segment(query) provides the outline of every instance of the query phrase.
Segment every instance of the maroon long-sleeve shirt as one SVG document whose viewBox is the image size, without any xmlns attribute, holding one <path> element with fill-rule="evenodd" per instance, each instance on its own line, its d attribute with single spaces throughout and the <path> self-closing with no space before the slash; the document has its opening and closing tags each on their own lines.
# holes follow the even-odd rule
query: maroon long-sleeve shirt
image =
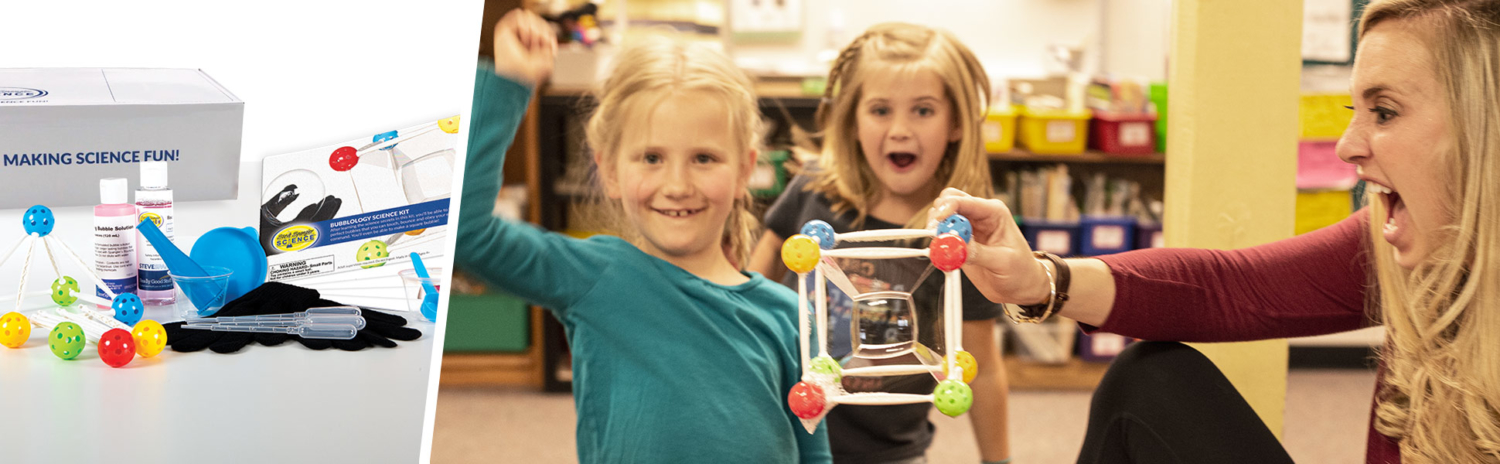
<svg viewBox="0 0 1500 464">
<path fill-rule="evenodd" d="M 1197 342 L 1227 342 L 1317 335 L 1356 330 L 1377 322 L 1366 310 L 1366 294 L 1370 287 L 1369 271 L 1372 267 L 1367 244 L 1368 210 L 1363 210 L 1334 225 L 1307 234 L 1259 246 L 1237 250 L 1151 249 L 1098 257 L 1110 267 L 1116 284 L 1116 299 L 1110 315 L 1100 330 L 1143 339 Z M 1400 463 L 1398 442 L 1375 431 L 1372 423 L 1368 433 L 1366 462 L 1373 464 Z M 1384 378 L 1377 377 L 1377 392 Z"/>
</svg>

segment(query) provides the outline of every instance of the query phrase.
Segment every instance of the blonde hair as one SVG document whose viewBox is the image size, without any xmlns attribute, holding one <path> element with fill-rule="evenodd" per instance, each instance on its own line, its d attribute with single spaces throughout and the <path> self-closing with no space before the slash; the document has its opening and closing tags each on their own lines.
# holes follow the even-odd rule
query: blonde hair
<svg viewBox="0 0 1500 464">
<path fill-rule="evenodd" d="M 661 36 L 648 36 L 625 46 L 617 56 L 613 70 L 596 94 L 597 104 L 585 127 L 587 143 L 599 156 L 600 165 L 595 174 L 600 175 L 617 161 L 624 133 L 669 96 L 695 91 L 705 92 L 720 97 L 727 110 L 726 119 L 740 155 L 746 156 L 758 146 L 762 123 L 751 79 L 723 54 L 700 45 L 681 43 Z M 758 220 L 750 210 L 751 198 L 748 188 L 737 194 L 724 228 L 722 245 L 728 258 L 738 268 L 744 268 L 758 228 Z M 602 221 L 606 229 L 638 244 L 640 234 L 626 226 L 620 202 L 597 195 L 596 201 L 604 205 L 603 213 L 611 218 Z"/>
<path fill-rule="evenodd" d="M 1382 355 L 1386 370 L 1384 387 L 1377 393 L 1374 426 L 1381 433 L 1401 440 L 1403 463 L 1450 463 L 1493 462 L 1500 458 L 1500 341 L 1500 256 L 1500 184 L 1494 177 L 1500 162 L 1500 110 L 1495 106 L 1500 94 L 1500 0 L 1393 0 L 1376 2 L 1367 7 L 1360 24 L 1361 37 L 1382 22 L 1397 20 L 1418 22 L 1421 40 L 1433 54 L 1434 71 L 1443 89 L 1448 112 L 1450 144 L 1433 162 L 1442 163 L 1453 180 L 1443 192 L 1453 222 L 1440 230 L 1429 256 L 1408 272 L 1395 262 L 1393 247 L 1381 238 L 1381 225 L 1372 221 L 1369 230 L 1378 292 L 1372 292 L 1371 306 L 1378 307 L 1387 331 L 1387 345 Z M 1371 218 L 1386 218 L 1385 207 L 1371 195 Z"/>
<path fill-rule="evenodd" d="M 992 189 L 988 158 L 983 147 L 981 125 L 987 110 L 990 91 L 987 74 L 971 51 L 947 31 L 904 23 L 886 23 L 873 26 L 843 49 L 830 72 L 824 97 L 816 118 L 824 139 L 819 170 L 806 189 L 822 193 L 830 199 L 835 212 L 855 211 L 854 227 L 862 227 L 870 205 L 880 198 L 880 182 L 863 156 L 858 140 L 857 113 L 863 84 L 869 75 L 863 71 L 876 62 L 897 65 L 902 71 L 931 70 L 941 78 L 946 96 L 954 110 L 954 121 L 963 136 L 960 140 L 949 144 L 933 178 L 943 186 L 961 189 L 975 196 L 990 197 Z M 907 222 L 908 227 L 921 228 L 927 221 L 925 209 Z"/>
</svg>

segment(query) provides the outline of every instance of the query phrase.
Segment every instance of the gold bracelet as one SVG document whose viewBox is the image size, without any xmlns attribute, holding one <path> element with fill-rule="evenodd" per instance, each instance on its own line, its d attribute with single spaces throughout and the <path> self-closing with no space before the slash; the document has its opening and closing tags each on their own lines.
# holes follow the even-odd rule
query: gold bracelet
<svg viewBox="0 0 1500 464">
<path fill-rule="evenodd" d="M 1045 310 L 1041 316 L 1031 316 L 1026 314 L 1026 311 L 1019 311 L 1011 309 L 1014 307 L 1018 308 L 1020 305 L 1010 304 L 1006 304 L 1002 305 L 1005 315 L 1015 323 L 1041 323 L 1051 316 L 1055 308 L 1057 297 L 1057 289 L 1056 280 L 1052 271 L 1043 263 L 1038 260 L 1042 266 L 1048 278 L 1050 291 Z M 1040 306 L 1038 305 L 1029 305 L 1030 306 Z"/>
</svg>

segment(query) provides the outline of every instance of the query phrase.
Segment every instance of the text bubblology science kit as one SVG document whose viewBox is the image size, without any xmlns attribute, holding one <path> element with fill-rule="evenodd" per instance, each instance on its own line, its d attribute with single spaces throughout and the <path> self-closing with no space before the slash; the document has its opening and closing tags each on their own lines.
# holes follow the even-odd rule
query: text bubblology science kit
<svg viewBox="0 0 1500 464">
<path fill-rule="evenodd" d="M 23 208 L 39 203 L 54 207 L 93 205 L 98 202 L 98 192 L 88 188 L 65 188 L 71 180 L 127 177 L 138 183 L 136 164 L 148 161 L 171 162 L 175 189 L 180 193 L 178 201 L 234 199 L 237 195 L 244 103 L 200 69 L 98 68 L 40 68 L 36 69 L 0 69 L 0 185 L 5 185 L 5 195 L 0 196 L 0 209 Z"/>
</svg>

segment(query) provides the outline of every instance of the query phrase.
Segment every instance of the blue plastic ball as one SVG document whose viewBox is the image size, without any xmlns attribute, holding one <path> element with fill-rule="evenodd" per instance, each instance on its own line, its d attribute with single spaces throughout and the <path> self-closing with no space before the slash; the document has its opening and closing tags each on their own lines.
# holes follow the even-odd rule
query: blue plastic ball
<svg viewBox="0 0 1500 464">
<path fill-rule="evenodd" d="M 117 320 L 126 324 L 133 325 L 142 319 L 144 310 L 144 304 L 135 294 L 126 292 L 118 294 L 112 302 L 111 306 L 114 311 L 114 318 Z"/>
<path fill-rule="evenodd" d="M 23 228 L 28 235 L 34 233 L 40 236 L 46 236 L 53 230 L 56 221 L 53 212 L 47 207 L 40 205 L 35 205 L 27 210 L 23 218 Z"/>
<path fill-rule="evenodd" d="M 817 239 L 820 248 L 826 250 L 830 250 L 834 248 L 835 244 L 835 232 L 831 225 L 824 221 L 820 220 L 811 220 L 804 225 L 801 230 L 801 234 Z"/>
<path fill-rule="evenodd" d="M 374 143 L 382 143 L 394 139 L 398 138 L 398 131 L 394 130 L 391 131 L 375 135 L 373 139 Z M 396 145 L 392 145 L 392 146 L 380 149 L 383 150 L 388 150 L 394 147 Z"/>
<path fill-rule="evenodd" d="M 939 235 L 946 233 L 953 233 L 959 236 L 965 243 L 969 243 L 972 238 L 972 225 L 966 218 L 955 213 L 939 223 L 936 230 Z"/>
</svg>

